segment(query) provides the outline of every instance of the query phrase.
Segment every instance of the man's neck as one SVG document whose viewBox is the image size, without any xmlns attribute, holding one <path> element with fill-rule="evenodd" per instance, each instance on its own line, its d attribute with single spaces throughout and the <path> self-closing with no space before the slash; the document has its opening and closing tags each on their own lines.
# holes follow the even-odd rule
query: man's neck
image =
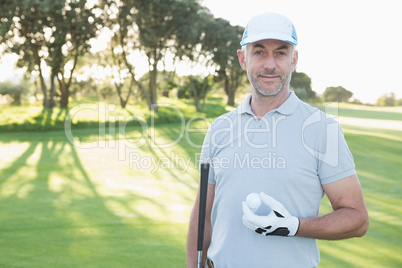
<svg viewBox="0 0 402 268">
<path fill-rule="evenodd" d="M 252 93 L 250 104 L 252 112 L 256 115 L 258 119 L 260 119 L 266 114 L 282 105 L 287 99 L 290 95 L 290 91 L 288 89 L 284 89 L 276 95 L 274 96 L 264 96 L 260 95 L 254 91 Z"/>
</svg>

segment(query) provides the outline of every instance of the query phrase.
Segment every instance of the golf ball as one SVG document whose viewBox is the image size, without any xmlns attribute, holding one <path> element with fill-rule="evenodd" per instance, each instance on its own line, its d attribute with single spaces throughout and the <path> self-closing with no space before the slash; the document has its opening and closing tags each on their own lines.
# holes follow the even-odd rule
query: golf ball
<svg viewBox="0 0 402 268">
<path fill-rule="evenodd" d="M 261 203 L 261 201 L 260 196 L 256 193 L 252 193 L 248 195 L 246 199 L 246 203 L 251 209 L 255 211 L 256 209 L 260 207 Z"/>
</svg>

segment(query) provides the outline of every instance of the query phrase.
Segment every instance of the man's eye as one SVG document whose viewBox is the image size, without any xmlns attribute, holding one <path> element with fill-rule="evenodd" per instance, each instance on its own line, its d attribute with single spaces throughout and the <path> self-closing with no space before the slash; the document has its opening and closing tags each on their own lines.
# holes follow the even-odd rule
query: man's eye
<svg viewBox="0 0 402 268">
<path fill-rule="evenodd" d="M 255 54 L 258 55 L 262 55 L 263 53 L 263 51 L 256 51 Z"/>
<path fill-rule="evenodd" d="M 278 51 L 277 54 L 279 56 L 285 56 L 286 54 L 286 52 L 282 51 Z"/>
</svg>

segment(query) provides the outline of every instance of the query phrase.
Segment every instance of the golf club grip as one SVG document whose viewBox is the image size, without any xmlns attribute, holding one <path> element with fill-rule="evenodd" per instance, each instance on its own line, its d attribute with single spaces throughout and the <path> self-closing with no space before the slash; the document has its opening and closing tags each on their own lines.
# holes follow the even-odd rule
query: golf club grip
<svg viewBox="0 0 402 268">
<path fill-rule="evenodd" d="M 205 164 L 201 164 L 200 188 L 199 207 L 198 229 L 197 251 L 202 251 L 203 247 L 204 230 L 205 220 L 206 209 L 207 193 L 208 182 L 209 168 L 210 167 L 208 163 L 203 163 Z"/>
</svg>

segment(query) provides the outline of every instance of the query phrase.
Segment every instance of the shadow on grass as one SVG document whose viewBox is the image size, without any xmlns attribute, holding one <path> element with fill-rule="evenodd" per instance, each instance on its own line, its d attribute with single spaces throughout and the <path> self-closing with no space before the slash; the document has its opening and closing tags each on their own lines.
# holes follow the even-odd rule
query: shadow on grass
<svg viewBox="0 0 402 268">
<path fill-rule="evenodd" d="M 171 124 L 179 123 L 183 116 L 186 121 L 194 117 L 213 118 L 217 117 L 227 112 L 221 98 L 212 98 L 207 103 L 205 109 L 201 112 L 197 112 L 192 102 L 171 100 L 173 103 L 162 104 L 158 112 L 154 114 L 140 105 L 130 105 L 125 109 L 117 108 L 119 109 L 112 108 L 104 102 L 94 102 L 80 103 L 75 106 L 68 108 L 62 108 L 56 107 L 51 109 L 35 107 L 18 107 L 18 110 L 11 110 L 7 107 L 2 113 L 6 119 L 0 122 L 0 132 L 5 133 L 29 131 L 32 132 L 42 132 L 63 130 L 65 126 L 65 120 L 74 117 L 72 124 L 75 129 L 98 128 L 101 120 L 107 129 L 110 124 L 114 126 L 118 124 L 117 120 L 131 120 L 128 122 L 124 122 L 127 126 L 138 127 L 144 124 L 150 125 L 152 120 L 156 125 Z M 10 114 L 15 114 L 17 118 L 11 119 Z"/>
<path fill-rule="evenodd" d="M 121 165 L 108 165 L 108 157 L 115 158 L 113 150 L 103 152 L 102 148 L 79 149 L 66 141 L 64 132 L 1 134 L 1 155 L 13 154 L 8 150 L 19 150 L 18 157 L 9 156 L 12 161 L 0 165 L 0 266 L 37 267 L 184 267 L 186 218 L 180 205 L 191 206 L 194 200 L 198 179 L 198 172 L 194 164 L 200 149 L 190 144 L 201 145 L 205 133 L 191 133 L 188 139 L 185 135 L 174 145 L 166 148 L 162 145 L 175 141 L 180 136 L 181 130 L 179 124 L 157 126 L 155 143 L 149 137 L 144 147 L 127 150 L 127 155 L 134 153 L 150 159 L 166 159 L 170 163 L 175 163 L 177 156 L 190 159 L 192 168 L 187 169 L 179 164 L 154 170 L 124 167 L 129 158 Z M 402 150 L 401 133 L 396 131 L 368 130 L 357 128 L 344 128 L 345 135 L 356 162 L 357 170 L 364 192 L 371 221 L 370 229 L 364 238 L 333 242 L 319 241 L 323 267 L 393 267 L 401 267 L 402 261 L 399 256 L 401 236 L 400 231 L 402 220 L 400 181 L 400 171 Z M 74 130 L 77 140 L 90 142 L 99 138 L 99 130 Z M 127 138 L 141 131 L 137 127 L 127 131 Z M 109 139 L 118 139 L 115 134 Z"/>
<path fill-rule="evenodd" d="M 163 200 L 150 199 L 146 193 L 122 191 L 117 194 L 111 194 L 107 191 L 101 191 L 101 183 L 87 171 L 89 167 L 84 165 L 76 148 L 66 140 L 63 132 L 54 132 L 34 137 L 30 134 L 23 134 L 8 136 L 12 141 L 22 144 L 28 143 L 17 158 L 7 165 L 0 167 L 0 207 L 2 212 L 0 218 L 0 266 L 31 267 L 171 267 L 184 266 L 185 258 L 183 235 L 177 231 L 177 226 L 154 220 L 150 215 L 134 205 L 136 202 L 145 200 L 164 209 Z"/>
</svg>

